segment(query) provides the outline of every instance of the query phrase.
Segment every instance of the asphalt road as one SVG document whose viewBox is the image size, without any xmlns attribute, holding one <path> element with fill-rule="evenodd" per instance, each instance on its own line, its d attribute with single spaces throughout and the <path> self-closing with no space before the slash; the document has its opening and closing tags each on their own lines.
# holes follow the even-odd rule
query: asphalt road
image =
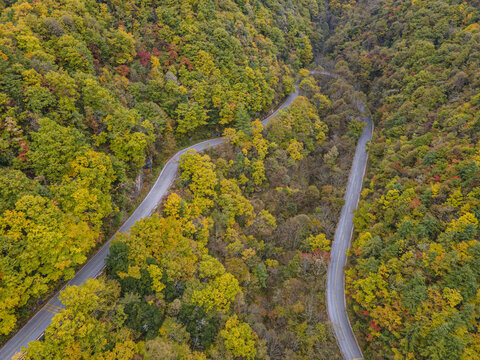
<svg viewBox="0 0 480 360">
<path fill-rule="evenodd" d="M 141 219 L 149 217 L 160 203 L 175 179 L 178 168 L 180 157 L 188 151 L 193 150 L 200 152 L 206 149 L 223 144 L 226 140 L 223 138 L 216 138 L 198 143 L 180 151 L 173 156 L 165 165 L 155 183 L 145 198 L 132 214 L 119 229 L 117 232 L 126 232 L 133 226 L 135 222 Z M 42 307 L 36 313 L 0 350 L 0 360 L 10 360 L 15 355 L 20 352 L 23 347 L 27 347 L 29 343 L 42 337 L 45 330 L 50 323 L 53 317 L 64 307 L 58 298 L 59 291 Z M 108 254 L 111 242 L 115 234 L 76 274 L 74 278 L 67 282 L 65 286 L 78 285 L 84 283 L 87 279 L 98 277 L 103 271 L 105 258 Z M 289 106 L 298 95 L 298 84 L 295 91 L 289 95 L 277 110 L 263 120 L 262 124 L 267 125 L 274 116 L 281 110 Z"/>
<path fill-rule="evenodd" d="M 354 158 L 348 181 L 346 192 L 344 197 L 345 201 L 335 233 L 331 251 L 331 257 L 328 269 L 326 291 L 328 316 L 332 325 L 341 351 L 345 359 L 350 360 L 356 359 L 357 360 L 363 359 L 363 355 L 354 335 L 346 312 L 345 283 L 344 268 L 346 264 L 347 258 L 346 252 L 350 246 L 353 230 L 353 214 L 358 205 L 368 158 L 366 147 L 367 143 L 371 140 L 373 132 L 373 123 L 369 117 L 363 115 L 362 119 L 366 125 L 358 141 Z M 315 72 L 315 74 L 339 78 L 336 74 L 325 71 L 326 72 Z M 357 106 L 360 113 L 364 114 L 365 110 L 365 105 L 358 99 Z"/>
<path fill-rule="evenodd" d="M 364 116 L 366 126 L 358 142 L 345 196 L 345 201 L 337 227 L 331 251 L 331 259 L 328 270 L 327 281 L 327 307 L 329 317 L 334 329 L 339 346 L 345 358 L 349 360 L 358 359 L 363 359 L 362 353 L 354 336 L 346 312 L 344 270 L 347 258 L 346 251 L 350 245 L 353 228 L 353 212 L 357 206 L 363 182 L 367 161 L 366 144 L 371 138 L 373 130 L 373 124 L 370 118 Z M 152 188 L 143 201 L 117 232 L 127 232 L 136 221 L 150 216 L 154 211 L 174 181 L 180 157 L 189 150 L 193 149 L 199 152 L 211 147 L 218 146 L 226 141 L 222 137 L 198 143 L 176 153 L 165 165 Z M 56 293 L 0 350 L 0 359 L 9 360 L 31 342 L 42 337 L 53 316 L 63 308 Z M 110 244 L 113 236 L 81 269 L 65 286 L 80 285 L 88 279 L 97 277 L 103 271 L 105 259 L 109 251 Z M 266 126 L 278 111 L 289 106 L 298 95 L 298 85 L 297 88 L 274 113 L 263 120 L 262 124 Z M 336 77 L 337 76 L 328 72 L 319 72 L 315 74 Z M 358 103 L 359 108 L 362 113 L 365 105 Z"/>
</svg>

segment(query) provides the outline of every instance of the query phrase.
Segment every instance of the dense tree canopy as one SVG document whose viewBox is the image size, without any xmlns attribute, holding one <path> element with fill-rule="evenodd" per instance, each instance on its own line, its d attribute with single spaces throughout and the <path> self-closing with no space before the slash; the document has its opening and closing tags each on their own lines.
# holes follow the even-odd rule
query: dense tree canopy
<svg viewBox="0 0 480 360">
<path fill-rule="evenodd" d="M 376 133 L 369 147 L 370 161 L 366 185 L 355 219 L 356 232 L 352 252 L 354 260 L 346 276 L 348 293 L 358 337 L 364 345 L 366 358 L 385 359 L 476 359 L 480 353 L 478 332 L 479 286 L 480 282 L 479 263 L 480 177 L 479 148 L 480 26 L 479 1 L 466 2 L 437 0 L 419 1 L 395 1 L 362 2 L 350 10 L 346 7 L 337 7 L 339 26 L 326 45 L 333 53 L 339 65 L 343 60 L 350 64 L 351 72 L 343 75 L 358 78 L 367 94 L 376 125 Z"/>
<path fill-rule="evenodd" d="M 293 72 L 311 61 L 314 47 L 318 47 L 325 31 L 317 22 L 326 16 L 323 2 L 284 1 L 273 3 L 266 1 L 251 3 L 243 1 L 95 1 L 91 0 L 39 1 L 0 1 L 0 233 L 2 252 L 0 268 L 0 341 L 14 329 L 20 313 L 23 318 L 60 282 L 68 279 L 99 243 L 118 226 L 134 204 L 143 178 L 150 179 L 150 168 L 161 164 L 177 147 L 195 139 L 210 137 L 227 126 L 247 130 L 253 117 L 268 110 L 293 89 Z M 235 185 L 225 184 L 224 206 L 233 209 L 239 206 Z M 211 199 L 204 197 L 204 203 L 195 204 L 201 212 Z M 179 239 L 179 247 L 186 245 Z"/>
<path fill-rule="evenodd" d="M 6 335 L 15 328 L 20 313 L 25 314 L 58 283 L 70 277 L 108 230 L 118 224 L 136 195 L 134 180 L 174 151 L 191 140 L 224 134 L 229 143 L 206 154 L 185 153 L 175 188 L 155 215 L 136 224 L 128 234 L 120 234 L 112 245 L 104 277 L 65 290 L 61 297 L 67 308 L 55 317 L 42 342 L 33 342 L 26 355 L 27 359 L 81 359 L 340 359 L 325 313 L 324 278 L 354 145 L 362 130 L 355 98 L 364 98 L 375 123 L 375 135 L 369 146 L 369 169 L 357 212 L 345 289 L 353 326 L 367 359 L 477 359 L 480 349 L 478 332 L 480 293 L 480 93 L 480 5 L 477 0 L 279 1 L 208 0 L 134 1 L 41 1 L 0 3 L 0 237 L 3 255 L 0 259 L 0 333 Z M 267 133 L 257 118 L 291 92 L 298 71 L 301 95 L 272 121 Z M 320 49 L 338 77 L 318 81 L 305 70 Z"/>
<path fill-rule="evenodd" d="M 291 106 L 274 119 L 266 133 L 258 120 L 253 123 L 251 132 L 227 128 L 228 143 L 205 154 L 187 152 L 181 159 L 179 176 L 174 189 L 156 214 L 135 224 L 129 233 L 118 234 L 106 262 L 106 276 L 66 290 L 61 295 L 67 309 L 56 316 L 43 342 L 35 342 L 27 351 L 26 357 L 32 359 L 43 357 L 73 359 L 77 357 L 100 359 L 131 359 L 132 354 L 144 359 L 282 359 L 286 358 L 341 359 L 328 323 L 325 306 L 325 277 L 330 243 L 342 203 L 343 191 L 356 138 L 348 133 L 349 114 L 355 111 L 355 104 L 349 101 L 346 91 L 344 105 L 335 109 L 316 105 L 306 96 L 299 96 Z M 302 72 L 327 103 L 336 89 L 334 81 L 317 81 Z M 332 147 L 338 147 L 342 152 L 327 163 L 324 159 Z M 87 174 L 99 174 L 89 166 Z M 298 152 L 291 151 L 292 139 Z M 87 164 L 80 160 L 82 171 Z"/>
</svg>

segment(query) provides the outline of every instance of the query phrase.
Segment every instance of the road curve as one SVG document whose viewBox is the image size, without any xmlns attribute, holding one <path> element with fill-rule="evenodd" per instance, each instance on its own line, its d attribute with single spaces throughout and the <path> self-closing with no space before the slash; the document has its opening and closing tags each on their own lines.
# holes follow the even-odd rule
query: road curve
<svg viewBox="0 0 480 360">
<path fill-rule="evenodd" d="M 10 360 L 14 356 L 21 352 L 22 347 L 27 347 L 29 343 L 42 337 L 45 330 L 50 323 L 55 314 L 59 312 L 64 307 L 58 298 L 60 292 L 66 286 L 79 285 L 83 283 L 88 279 L 98 277 L 103 271 L 105 258 L 108 254 L 111 242 L 115 236 L 114 234 L 98 251 L 76 274 L 71 280 L 44 305 L 35 314 L 0 350 L 0 360 Z M 209 140 L 203 141 L 177 152 L 165 165 L 150 191 L 142 202 L 128 219 L 124 223 L 117 232 L 126 232 L 133 226 L 135 222 L 141 219 L 149 217 L 154 211 L 161 201 L 174 181 L 178 167 L 180 157 L 188 151 L 193 150 L 200 152 L 206 149 L 217 146 L 224 143 L 227 140 L 223 138 L 216 138 Z M 294 92 L 289 95 L 277 110 L 263 120 L 262 124 L 267 125 L 274 116 L 281 110 L 289 106 L 298 95 L 298 83 Z"/>
<path fill-rule="evenodd" d="M 331 251 L 331 257 L 328 269 L 326 291 L 328 316 L 333 327 L 339 347 L 345 359 L 350 360 L 358 360 L 363 359 L 363 355 L 354 335 L 346 312 L 345 283 L 344 268 L 346 264 L 347 258 L 346 252 L 350 246 L 353 230 L 353 214 L 357 207 L 361 191 L 368 158 L 366 147 L 367 143 L 371 140 L 373 132 L 373 123 L 370 117 L 365 116 L 365 105 L 361 100 L 357 100 L 357 108 L 362 115 L 362 119 L 366 125 L 358 141 L 352 165 L 344 198 L 345 202 L 342 208 L 340 218 L 337 224 Z M 339 78 L 339 76 L 326 71 L 320 72 L 313 72 L 313 74 Z"/>
</svg>

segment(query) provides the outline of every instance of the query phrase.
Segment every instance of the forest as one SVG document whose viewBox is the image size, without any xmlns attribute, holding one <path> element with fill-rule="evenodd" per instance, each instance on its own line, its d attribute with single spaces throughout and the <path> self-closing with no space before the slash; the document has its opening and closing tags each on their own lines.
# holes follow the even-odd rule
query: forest
<svg viewBox="0 0 480 360">
<path fill-rule="evenodd" d="M 480 3 L 476 1 L 456 1 L 430 0 L 420 1 L 387 0 L 375 2 L 360 2 L 354 7 L 337 5 L 337 27 L 326 43 L 326 52 L 336 61 L 347 61 L 354 77 L 367 95 L 377 129 L 369 148 L 370 161 L 361 200 L 354 220 L 356 230 L 351 251 L 352 260 L 346 273 L 347 301 L 351 309 L 351 320 L 366 359 L 478 359 L 480 352 L 479 322 L 480 296 L 480 244 L 479 240 L 480 200 Z"/>
<path fill-rule="evenodd" d="M 353 88 L 339 79 L 318 81 L 302 69 L 301 93 L 290 107 L 273 120 L 266 132 L 258 120 L 253 121 L 250 132 L 228 128 L 224 132 L 228 143 L 205 154 L 190 152 L 182 157 L 179 177 L 173 190 L 155 215 L 137 223 L 129 233 L 121 233 L 116 237 L 106 262 L 106 275 L 78 287 L 69 287 L 61 293 L 61 300 L 68 307 L 56 315 L 46 332 L 44 340 L 31 343 L 26 354 L 26 359 L 130 359 L 138 357 L 146 359 L 341 359 L 327 319 L 325 305 L 325 276 L 328 264 L 330 244 L 343 201 L 344 190 L 356 140 L 361 130 L 354 116 Z"/>
<path fill-rule="evenodd" d="M 141 179 L 151 180 L 173 152 L 201 139 L 223 136 L 229 141 L 218 149 L 184 155 L 174 187 L 154 215 L 137 223 L 130 231 L 115 237 L 103 276 L 63 290 L 60 297 L 66 308 L 54 317 L 42 340 L 30 343 L 24 359 L 342 359 L 325 310 L 325 280 L 331 246 L 356 142 L 362 128 L 354 102 L 355 97 L 364 97 L 376 129 L 368 148 L 369 160 L 346 269 L 346 300 L 352 326 L 366 359 L 477 360 L 480 353 L 480 38 L 480 2 L 476 0 L 313 0 L 166 0 L 71 0 L 21 1 L 2 0 L 0 6 L 0 339 L 5 342 L 46 298 L 68 280 L 87 259 L 114 232 L 140 199 Z M 264 129 L 259 120 L 293 91 L 298 79 L 300 95 Z M 327 79 L 313 76 L 319 63 L 332 69 L 340 77 Z"/>
<path fill-rule="evenodd" d="M 139 178 L 151 176 L 175 150 L 198 139 L 219 136 L 225 127 L 247 130 L 251 120 L 268 111 L 293 89 L 295 72 L 312 61 L 312 50 L 323 39 L 322 2 L 257 2 L 253 5 L 243 1 L 106 1 L 81 0 L 13 1 L 0 1 L 0 242 L 2 254 L 0 258 L 0 340 L 4 341 L 32 312 L 42 300 L 74 275 L 76 269 L 115 231 L 138 201 Z"/>
</svg>

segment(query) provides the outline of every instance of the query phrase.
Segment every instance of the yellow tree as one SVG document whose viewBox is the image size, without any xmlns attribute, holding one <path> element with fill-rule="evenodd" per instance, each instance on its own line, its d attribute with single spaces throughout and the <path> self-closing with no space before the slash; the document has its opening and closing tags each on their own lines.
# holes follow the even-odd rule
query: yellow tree
<svg viewBox="0 0 480 360">
<path fill-rule="evenodd" d="M 46 330 L 44 340 L 32 342 L 26 352 L 26 358 L 31 360 L 42 359 L 81 359 L 130 360 L 136 352 L 137 346 L 132 340 L 130 330 L 124 329 L 119 334 L 110 332 L 106 318 L 114 312 L 120 292 L 120 288 L 117 282 L 106 282 L 101 279 L 88 279 L 83 285 L 66 287 L 60 294 L 60 300 L 67 307 L 54 317 L 50 325 Z"/>
<path fill-rule="evenodd" d="M 254 359 L 256 354 L 255 342 L 257 338 L 256 334 L 249 325 L 239 320 L 236 314 L 230 317 L 229 316 L 224 329 L 220 331 L 220 335 L 224 340 L 224 344 L 227 350 L 228 350 L 236 357 L 240 357 L 248 359 Z"/>
<path fill-rule="evenodd" d="M 222 213 L 225 217 L 227 226 L 233 226 L 235 223 L 235 217 L 243 215 L 250 219 L 253 215 L 253 207 L 248 200 L 243 196 L 241 191 L 234 179 L 229 180 L 224 178 L 220 183 L 220 194 L 218 195 L 217 202 L 220 205 Z"/>
<path fill-rule="evenodd" d="M 214 205 L 213 199 L 216 193 L 215 188 L 218 183 L 217 176 L 215 172 L 215 165 L 210 161 L 210 157 L 207 155 L 201 155 L 194 152 L 190 151 L 182 156 L 180 167 L 181 172 L 180 179 L 185 182 L 192 193 L 192 202 L 194 207 L 198 209 L 198 214 L 199 214 Z"/>
<path fill-rule="evenodd" d="M 208 283 L 200 290 L 194 290 L 191 298 L 191 302 L 204 307 L 208 311 L 214 309 L 226 313 L 230 308 L 230 306 L 237 294 L 241 292 L 241 289 L 236 278 L 231 273 L 224 273 Z"/>
<path fill-rule="evenodd" d="M 111 184 L 116 179 L 115 175 L 110 157 L 102 153 L 88 150 L 85 154 L 78 156 L 70 163 L 69 169 L 63 180 L 61 185 L 55 187 L 55 191 L 59 198 L 58 199 L 63 209 L 77 216 L 84 221 L 88 222 L 94 229 L 99 229 L 102 224 L 102 220 L 113 212 L 111 194 L 110 196 Z"/>
<path fill-rule="evenodd" d="M 159 271 L 165 274 L 169 281 L 178 280 L 187 280 L 191 278 L 196 271 L 198 261 L 203 249 L 202 243 L 194 240 L 197 235 L 197 229 L 191 221 L 186 222 L 171 216 L 164 218 L 155 214 L 149 218 L 142 220 L 136 223 L 129 233 L 118 234 L 117 239 L 126 243 L 130 249 L 129 256 L 132 261 L 142 267 L 147 267 L 147 258 L 155 258 L 159 269 L 148 268 L 149 272 L 153 275 L 155 284 L 156 291 L 160 291 L 163 285 L 160 282 L 161 276 Z"/>
<path fill-rule="evenodd" d="M 75 266 L 83 263 L 89 250 L 94 246 L 97 233 L 91 230 L 86 223 L 64 213 L 49 199 L 40 196 L 26 195 L 17 202 L 14 210 L 7 210 L 0 219 L 0 236 L 2 236 L 4 249 L 8 249 L 7 256 L 0 257 L 0 273 L 2 273 L 2 281 L 0 285 L 0 329 L 2 333 L 8 333 L 15 323 L 14 308 L 25 305 L 31 297 L 38 298 L 49 291 L 53 283 L 61 279 L 69 279 L 73 277 Z"/>
</svg>

